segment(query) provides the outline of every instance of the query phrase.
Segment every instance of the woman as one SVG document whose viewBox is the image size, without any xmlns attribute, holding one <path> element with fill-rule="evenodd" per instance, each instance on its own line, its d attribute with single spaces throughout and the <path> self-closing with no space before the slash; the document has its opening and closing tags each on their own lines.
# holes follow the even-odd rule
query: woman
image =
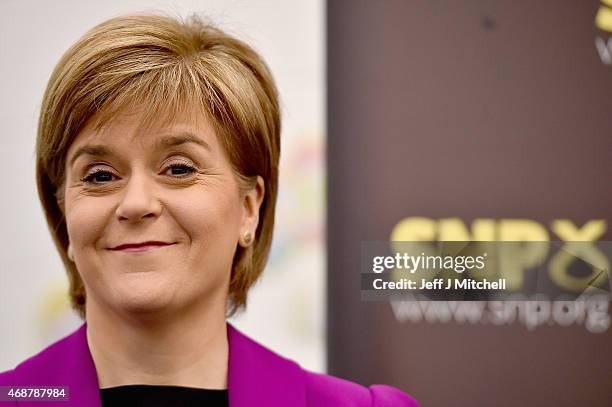
<svg viewBox="0 0 612 407">
<path fill-rule="evenodd" d="M 142 405 L 321 406 L 411 406 L 417 403 L 399 390 L 379 384 L 368 388 L 337 378 L 308 372 L 251 340 L 227 323 L 225 318 L 245 306 L 248 291 L 263 270 L 271 244 L 277 188 L 280 145 L 280 117 L 276 90 L 269 70 L 259 56 L 247 45 L 196 18 L 182 22 L 163 16 L 145 15 L 114 18 L 95 27 L 66 52 L 51 76 L 42 104 L 37 143 L 37 178 L 39 195 L 55 242 L 69 275 L 71 304 L 86 321 L 77 331 L 0 376 L 0 386 L 68 386 L 70 406 Z"/>
</svg>

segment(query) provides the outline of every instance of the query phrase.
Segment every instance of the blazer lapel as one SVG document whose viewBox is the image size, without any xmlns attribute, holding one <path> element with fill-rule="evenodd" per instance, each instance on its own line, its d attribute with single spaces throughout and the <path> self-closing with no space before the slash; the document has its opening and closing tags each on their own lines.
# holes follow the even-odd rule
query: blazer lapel
<svg viewBox="0 0 612 407">
<path fill-rule="evenodd" d="M 276 354 L 250 339 L 228 323 L 229 360 L 228 375 L 229 403 L 231 407 L 247 407 L 256 406 L 279 407 L 293 406 L 301 407 L 306 405 L 304 372 L 299 365 Z"/>
</svg>

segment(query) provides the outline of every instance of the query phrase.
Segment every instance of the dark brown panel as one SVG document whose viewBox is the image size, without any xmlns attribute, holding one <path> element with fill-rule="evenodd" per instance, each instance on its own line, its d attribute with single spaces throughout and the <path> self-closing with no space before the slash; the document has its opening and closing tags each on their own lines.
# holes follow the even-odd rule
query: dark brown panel
<svg viewBox="0 0 612 407">
<path fill-rule="evenodd" d="M 461 218 L 468 226 L 474 218 L 530 218 L 545 226 L 553 239 L 557 239 L 548 226 L 555 219 L 568 219 L 579 226 L 591 219 L 606 219 L 609 231 L 601 239 L 612 240 L 612 65 L 605 65 L 595 45 L 596 37 L 607 41 L 608 33 L 595 28 L 595 16 L 601 4 L 594 0 L 541 1 L 329 0 L 327 9 L 328 57 L 328 335 L 330 373 L 366 383 L 393 384 L 414 395 L 425 406 L 533 405 L 576 406 L 608 406 L 612 397 L 610 382 L 611 332 L 591 333 L 582 325 L 538 327 L 533 331 L 518 323 L 508 325 L 398 322 L 388 303 L 361 303 L 359 292 L 359 258 L 361 240 L 387 240 L 394 226 L 404 217 Z"/>
</svg>

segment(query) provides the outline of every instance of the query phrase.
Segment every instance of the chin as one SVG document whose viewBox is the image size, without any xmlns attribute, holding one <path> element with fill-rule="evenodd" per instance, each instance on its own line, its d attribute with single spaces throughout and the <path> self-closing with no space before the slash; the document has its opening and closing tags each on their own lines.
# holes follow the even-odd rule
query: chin
<svg viewBox="0 0 612 407">
<path fill-rule="evenodd" d="M 113 306 L 122 312 L 133 314 L 145 314 L 158 313 L 162 311 L 168 311 L 171 307 L 170 302 L 160 298 L 153 298 L 149 295 L 138 296 L 130 295 L 115 299 Z"/>
<path fill-rule="evenodd" d="M 123 281 L 120 287 L 115 287 L 112 291 L 112 298 L 110 302 L 116 308 L 123 311 L 131 313 L 151 313 L 171 309 L 173 304 L 174 296 L 173 284 L 166 281 L 162 278 L 152 278 L 133 275 Z"/>
</svg>

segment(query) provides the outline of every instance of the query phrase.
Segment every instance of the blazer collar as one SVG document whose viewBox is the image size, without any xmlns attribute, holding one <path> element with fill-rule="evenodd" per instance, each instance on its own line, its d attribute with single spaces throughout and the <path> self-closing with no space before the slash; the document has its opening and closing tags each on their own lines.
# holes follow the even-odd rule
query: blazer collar
<svg viewBox="0 0 612 407">
<path fill-rule="evenodd" d="M 306 402 L 304 372 L 297 364 L 278 355 L 249 338 L 228 323 L 227 330 L 229 347 L 228 380 L 229 402 L 231 407 L 246 407 L 256 405 L 265 405 L 270 407 L 291 406 L 304 407 Z M 68 386 L 70 394 L 70 405 L 97 407 L 101 406 L 96 370 L 88 345 L 86 335 L 86 322 L 79 329 L 18 366 L 15 370 L 15 383 L 63 386 Z M 31 403 L 24 403 L 24 407 Z"/>
</svg>

